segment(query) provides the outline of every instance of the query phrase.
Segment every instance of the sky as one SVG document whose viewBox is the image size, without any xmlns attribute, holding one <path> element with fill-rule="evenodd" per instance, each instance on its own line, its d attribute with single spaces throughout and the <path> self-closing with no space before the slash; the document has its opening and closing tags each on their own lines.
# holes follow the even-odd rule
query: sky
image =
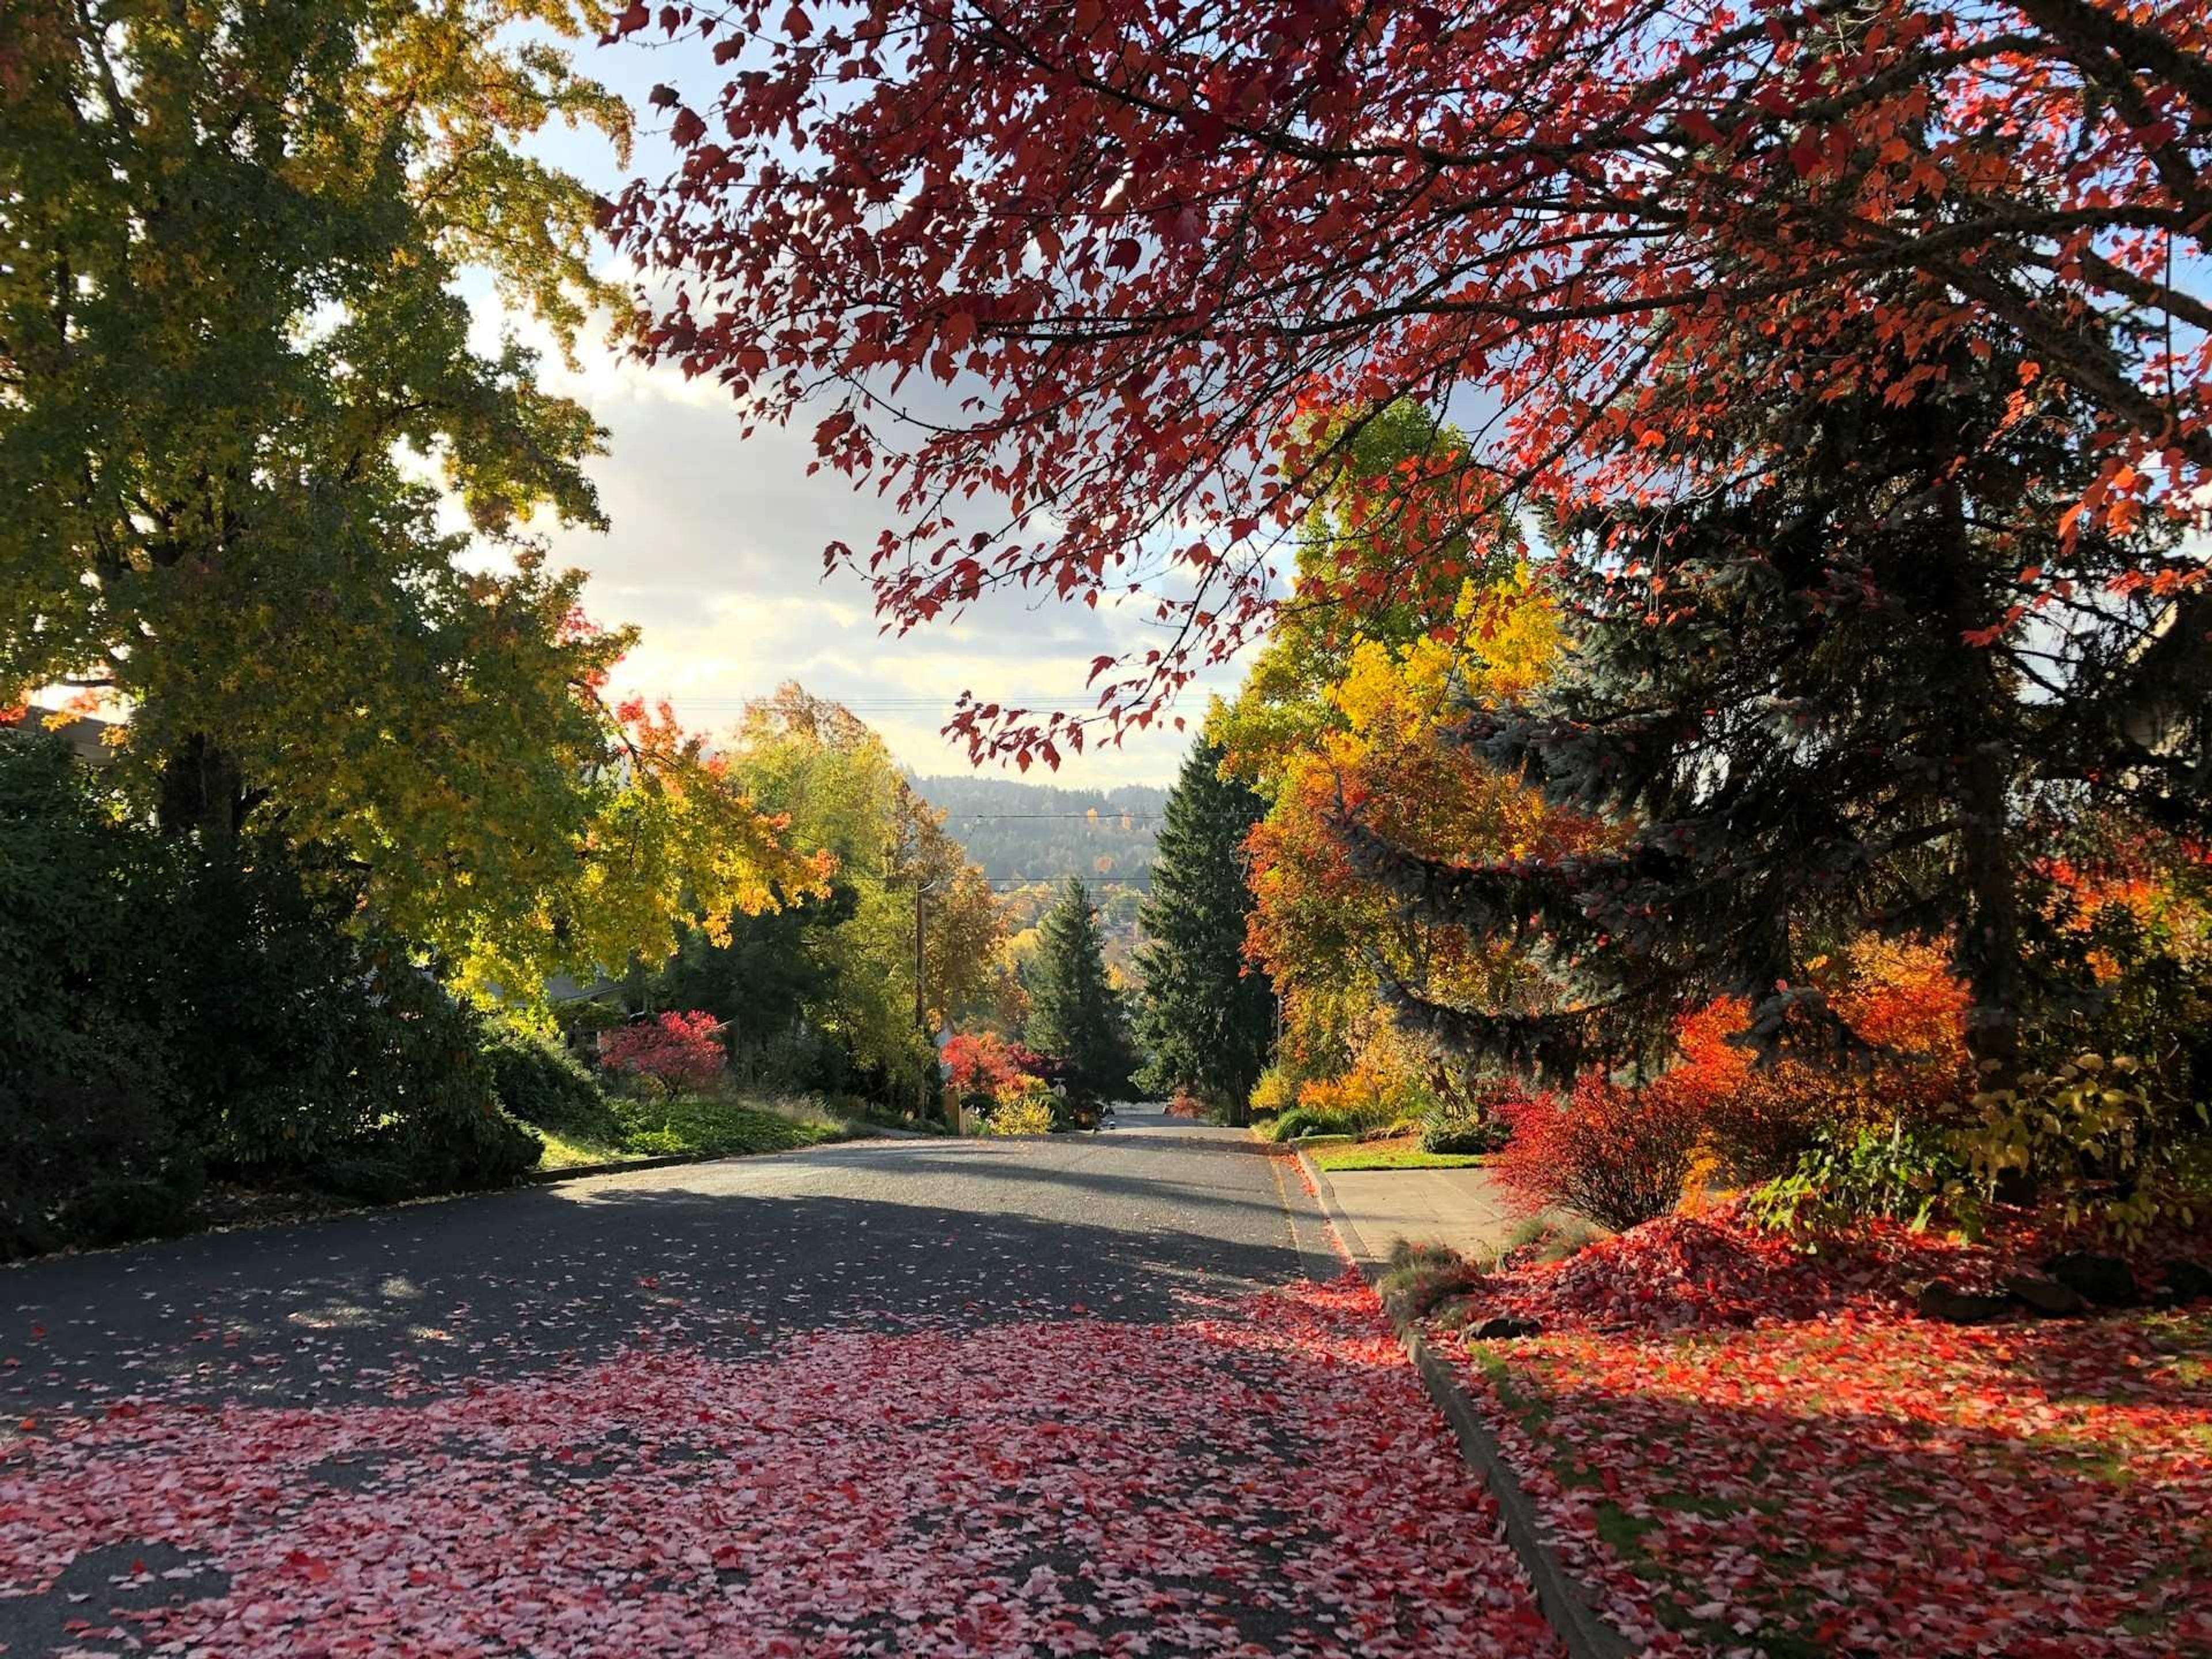
<svg viewBox="0 0 2212 1659">
<path fill-rule="evenodd" d="M 589 572 L 586 608 L 602 623 L 635 623 L 644 638 L 617 675 L 614 690 L 668 697 L 687 726 L 719 732 L 735 720 L 744 702 L 789 680 L 845 703 L 883 734 L 898 759 L 922 774 L 968 770 L 967 750 L 939 732 L 963 690 L 1017 706 L 1088 709 L 1096 698 L 1083 687 L 1092 659 L 1155 642 L 1149 608 L 1091 611 L 1044 596 L 993 595 L 955 623 L 937 623 L 898 638 L 879 633 L 867 584 L 850 570 L 823 574 L 821 550 L 832 540 L 871 546 L 891 509 L 834 472 L 810 476 L 811 420 L 741 438 L 739 416 L 725 391 L 669 368 L 649 368 L 586 340 L 578 372 L 546 356 L 545 386 L 582 402 L 611 433 L 611 453 L 591 465 L 611 531 L 551 532 L 555 561 Z M 674 78 L 702 109 L 726 72 L 635 40 L 613 47 L 578 47 L 579 65 L 622 94 L 641 115 L 632 171 L 659 178 L 671 158 L 646 100 L 656 81 Z M 1064 760 L 1056 775 L 1033 769 L 1030 777 L 1077 788 L 1171 782 L 1191 737 L 1165 726 Z M 608 193 L 623 180 L 611 148 L 597 135 L 552 131 L 532 148 Z M 1195 730 L 1210 691 L 1232 692 L 1238 672 L 1232 668 L 1189 688 L 1175 710 Z M 489 295 L 471 293 L 487 332 L 514 325 Z"/>
</svg>

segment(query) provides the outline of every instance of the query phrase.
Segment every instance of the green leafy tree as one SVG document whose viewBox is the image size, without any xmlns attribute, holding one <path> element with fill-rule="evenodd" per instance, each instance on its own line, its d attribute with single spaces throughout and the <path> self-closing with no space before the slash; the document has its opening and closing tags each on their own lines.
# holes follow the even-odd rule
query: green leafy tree
<svg viewBox="0 0 2212 1659">
<path fill-rule="evenodd" d="M 1243 782 L 1222 775 L 1223 749 L 1203 738 L 1193 746 L 1165 808 L 1150 895 L 1142 904 L 1141 924 L 1146 940 L 1136 957 L 1143 987 L 1136 1032 L 1149 1056 L 1139 1085 L 1160 1093 L 1185 1087 L 1212 1103 L 1241 1112 L 1271 1053 L 1274 1015 L 1273 988 L 1264 974 L 1246 966 L 1243 951 L 1252 899 L 1246 878 L 1243 840 L 1265 811 L 1265 802 Z"/>
<path fill-rule="evenodd" d="M 1108 975 L 1097 914 L 1080 878 L 1070 877 L 1059 900 L 1040 922 L 1040 944 L 1030 972 L 1030 1007 L 1024 1038 L 1029 1047 L 1057 1061 L 1072 1100 L 1085 1107 L 1113 1098 L 1127 1086 L 1133 1063 L 1125 1009 Z"/>
<path fill-rule="evenodd" d="M 553 971 L 621 963 L 637 947 L 667 949 L 690 898 L 714 916 L 763 905 L 808 875 L 666 718 L 605 704 L 599 691 L 632 636 L 590 625 L 577 606 L 581 576 L 548 569 L 532 525 L 602 522 L 582 465 L 604 441 L 585 409 L 540 388 L 536 355 L 515 338 L 480 346 L 461 283 L 483 280 L 567 349 L 592 307 L 617 298 L 588 267 L 593 201 L 579 180 L 526 155 L 524 142 L 551 124 L 596 127 L 625 149 L 629 118 L 620 100 L 573 69 L 560 40 L 603 31 L 609 19 L 592 1 L 88 0 L 14 9 L 0 29 L 0 705 L 59 683 L 127 709 L 121 773 L 143 809 L 210 844 L 275 829 L 361 874 L 363 910 L 482 982 L 526 993 Z"/>
<path fill-rule="evenodd" d="M 767 1082 L 910 1096 L 934 1073 L 929 1034 L 989 993 L 1004 931 L 995 896 L 934 811 L 915 792 L 878 734 L 842 706 L 789 684 L 750 706 L 730 747 L 730 777 L 763 808 L 779 814 L 792 846 L 835 861 L 829 892 L 782 914 L 738 919 L 718 938 L 694 932 L 646 994 L 659 1007 L 703 1008 L 732 1023 L 738 1067 Z M 918 907 L 925 950 L 918 1024 L 915 943 Z"/>
</svg>

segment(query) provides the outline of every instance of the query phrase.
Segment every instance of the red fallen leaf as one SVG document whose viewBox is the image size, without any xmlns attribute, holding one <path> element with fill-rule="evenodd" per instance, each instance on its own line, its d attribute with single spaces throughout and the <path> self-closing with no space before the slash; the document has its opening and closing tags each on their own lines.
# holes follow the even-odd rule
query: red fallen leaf
<svg viewBox="0 0 2212 1659">
<path fill-rule="evenodd" d="M 1617 1622 L 1649 1628 L 1655 1597 L 1674 1603 L 1705 1628 L 1652 1637 L 1652 1651 L 1729 1650 L 1753 1629 L 1766 1641 L 1870 1655 L 1998 1652 L 2024 1659 L 2091 1659 L 2187 1650 L 2212 1635 L 2205 1572 L 2189 1550 L 2212 1505 L 2212 1468 L 2200 1449 L 2212 1426 L 2212 1376 L 2201 1370 L 2212 1328 L 2130 1317 L 1954 1328 L 1910 1316 L 1901 1290 L 1918 1274 L 1984 1285 L 2007 1264 L 2002 1252 L 1877 1227 L 1813 1261 L 1743 1232 L 1728 1211 L 1692 1225 L 1680 1217 L 1591 1247 L 1565 1267 L 1505 1266 L 1490 1306 L 1548 1309 L 1547 1334 L 1491 1347 L 1492 1370 L 1468 1365 L 1465 1373 L 1565 1553 L 1602 1590 Z M 1624 1516 L 1638 1528 L 1633 1561 L 1603 1541 Z"/>
<path fill-rule="evenodd" d="M 832 1606 L 884 1607 L 905 1651 L 1066 1654 L 1085 1647 L 1068 1636 L 1115 1617 L 1145 1620 L 1152 1654 L 1237 1651 L 1236 1620 L 1194 1584 L 1231 1586 L 1334 1632 L 1307 1644 L 1315 1659 L 1390 1650 L 1413 1659 L 1542 1659 L 1554 1651 L 1481 1498 L 1358 1278 L 1349 1274 L 1144 1327 L 1066 1319 L 817 1332 L 720 1355 L 665 1339 L 605 1358 L 378 1403 L 296 1409 L 246 1403 L 90 1421 L 10 1469 L 10 1525 L 0 1528 L 0 1576 L 36 1584 L 58 1573 L 80 1544 L 156 1537 L 229 1576 L 221 1594 L 147 1611 L 134 1633 L 152 1648 L 301 1647 L 284 1632 L 343 1628 L 346 1650 L 382 1655 L 448 1650 L 455 1630 L 502 1650 L 744 1653 L 831 1651 L 795 1625 L 793 1585 Z M 375 1480 L 318 1491 L 312 1504 L 240 1503 L 244 1491 L 295 1493 L 326 1459 L 375 1448 Z M 1006 1545 L 1027 1534 L 1082 1537 L 1082 1566 L 1007 1579 Z M 335 1613 L 340 1560 L 409 1592 Z M 593 1472 L 588 1503 L 559 1468 L 564 1450 Z M 1117 1524 L 1139 1498 L 1148 1508 L 1141 1528 Z M 729 1574 L 703 1595 L 701 1574 Z"/>
</svg>

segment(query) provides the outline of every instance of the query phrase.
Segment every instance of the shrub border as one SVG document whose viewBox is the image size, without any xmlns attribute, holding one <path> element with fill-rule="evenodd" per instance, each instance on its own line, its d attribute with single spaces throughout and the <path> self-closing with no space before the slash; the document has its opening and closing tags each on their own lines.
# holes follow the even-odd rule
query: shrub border
<svg viewBox="0 0 2212 1659">
<path fill-rule="evenodd" d="M 1539 1607 L 1572 1659 L 1627 1659 L 1639 1650 L 1601 1615 L 1597 1594 L 1567 1566 L 1550 1544 L 1540 1512 L 1449 1362 L 1439 1355 L 1413 1321 L 1390 1311 L 1386 1300 L 1385 1312 L 1431 1398 L 1449 1425 L 1464 1461 L 1495 1499 L 1507 1538 L 1534 1589 Z M 1296 1154 L 1341 1245 L 1358 1236 L 1324 1171 L 1303 1149 Z M 1377 1296 L 1383 1267 L 1346 1249 Z"/>
</svg>

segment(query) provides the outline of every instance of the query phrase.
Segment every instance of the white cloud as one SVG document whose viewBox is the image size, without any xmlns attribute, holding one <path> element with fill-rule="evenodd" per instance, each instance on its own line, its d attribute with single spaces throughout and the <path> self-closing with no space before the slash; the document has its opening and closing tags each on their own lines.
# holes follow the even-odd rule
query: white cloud
<svg viewBox="0 0 2212 1659">
<path fill-rule="evenodd" d="M 848 703 L 879 731 L 902 760 L 924 772 L 965 767 L 965 750 L 940 735 L 961 692 L 1042 708 L 1089 711 L 1096 698 L 1084 685 L 1093 657 L 1153 642 L 1149 606 L 1092 611 L 1041 594 L 991 593 L 956 621 L 940 621 L 900 635 L 880 633 L 866 581 L 849 570 L 823 571 L 823 549 L 834 539 L 864 549 L 897 519 L 896 507 L 836 474 L 806 474 L 814 451 L 807 432 L 763 426 L 749 440 L 725 390 L 584 341 L 575 370 L 547 354 L 544 384 L 585 403 L 611 433 L 611 453 L 590 467 L 612 528 L 605 534 L 551 530 L 554 558 L 587 571 L 586 607 L 603 623 L 637 624 L 642 641 L 617 674 L 616 691 L 669 697 L 688 724 L 719 731 L 736 720 L 744 701 L 790 679 Z M 1170 725 L 1079 756 L 1066 753 L 1059 778 L 1086 783 L 1168 781 L 1189 741 Z M 1180 712 L 1194 721 L 1205 702 L 1194 692 Z"/>
</svg>

